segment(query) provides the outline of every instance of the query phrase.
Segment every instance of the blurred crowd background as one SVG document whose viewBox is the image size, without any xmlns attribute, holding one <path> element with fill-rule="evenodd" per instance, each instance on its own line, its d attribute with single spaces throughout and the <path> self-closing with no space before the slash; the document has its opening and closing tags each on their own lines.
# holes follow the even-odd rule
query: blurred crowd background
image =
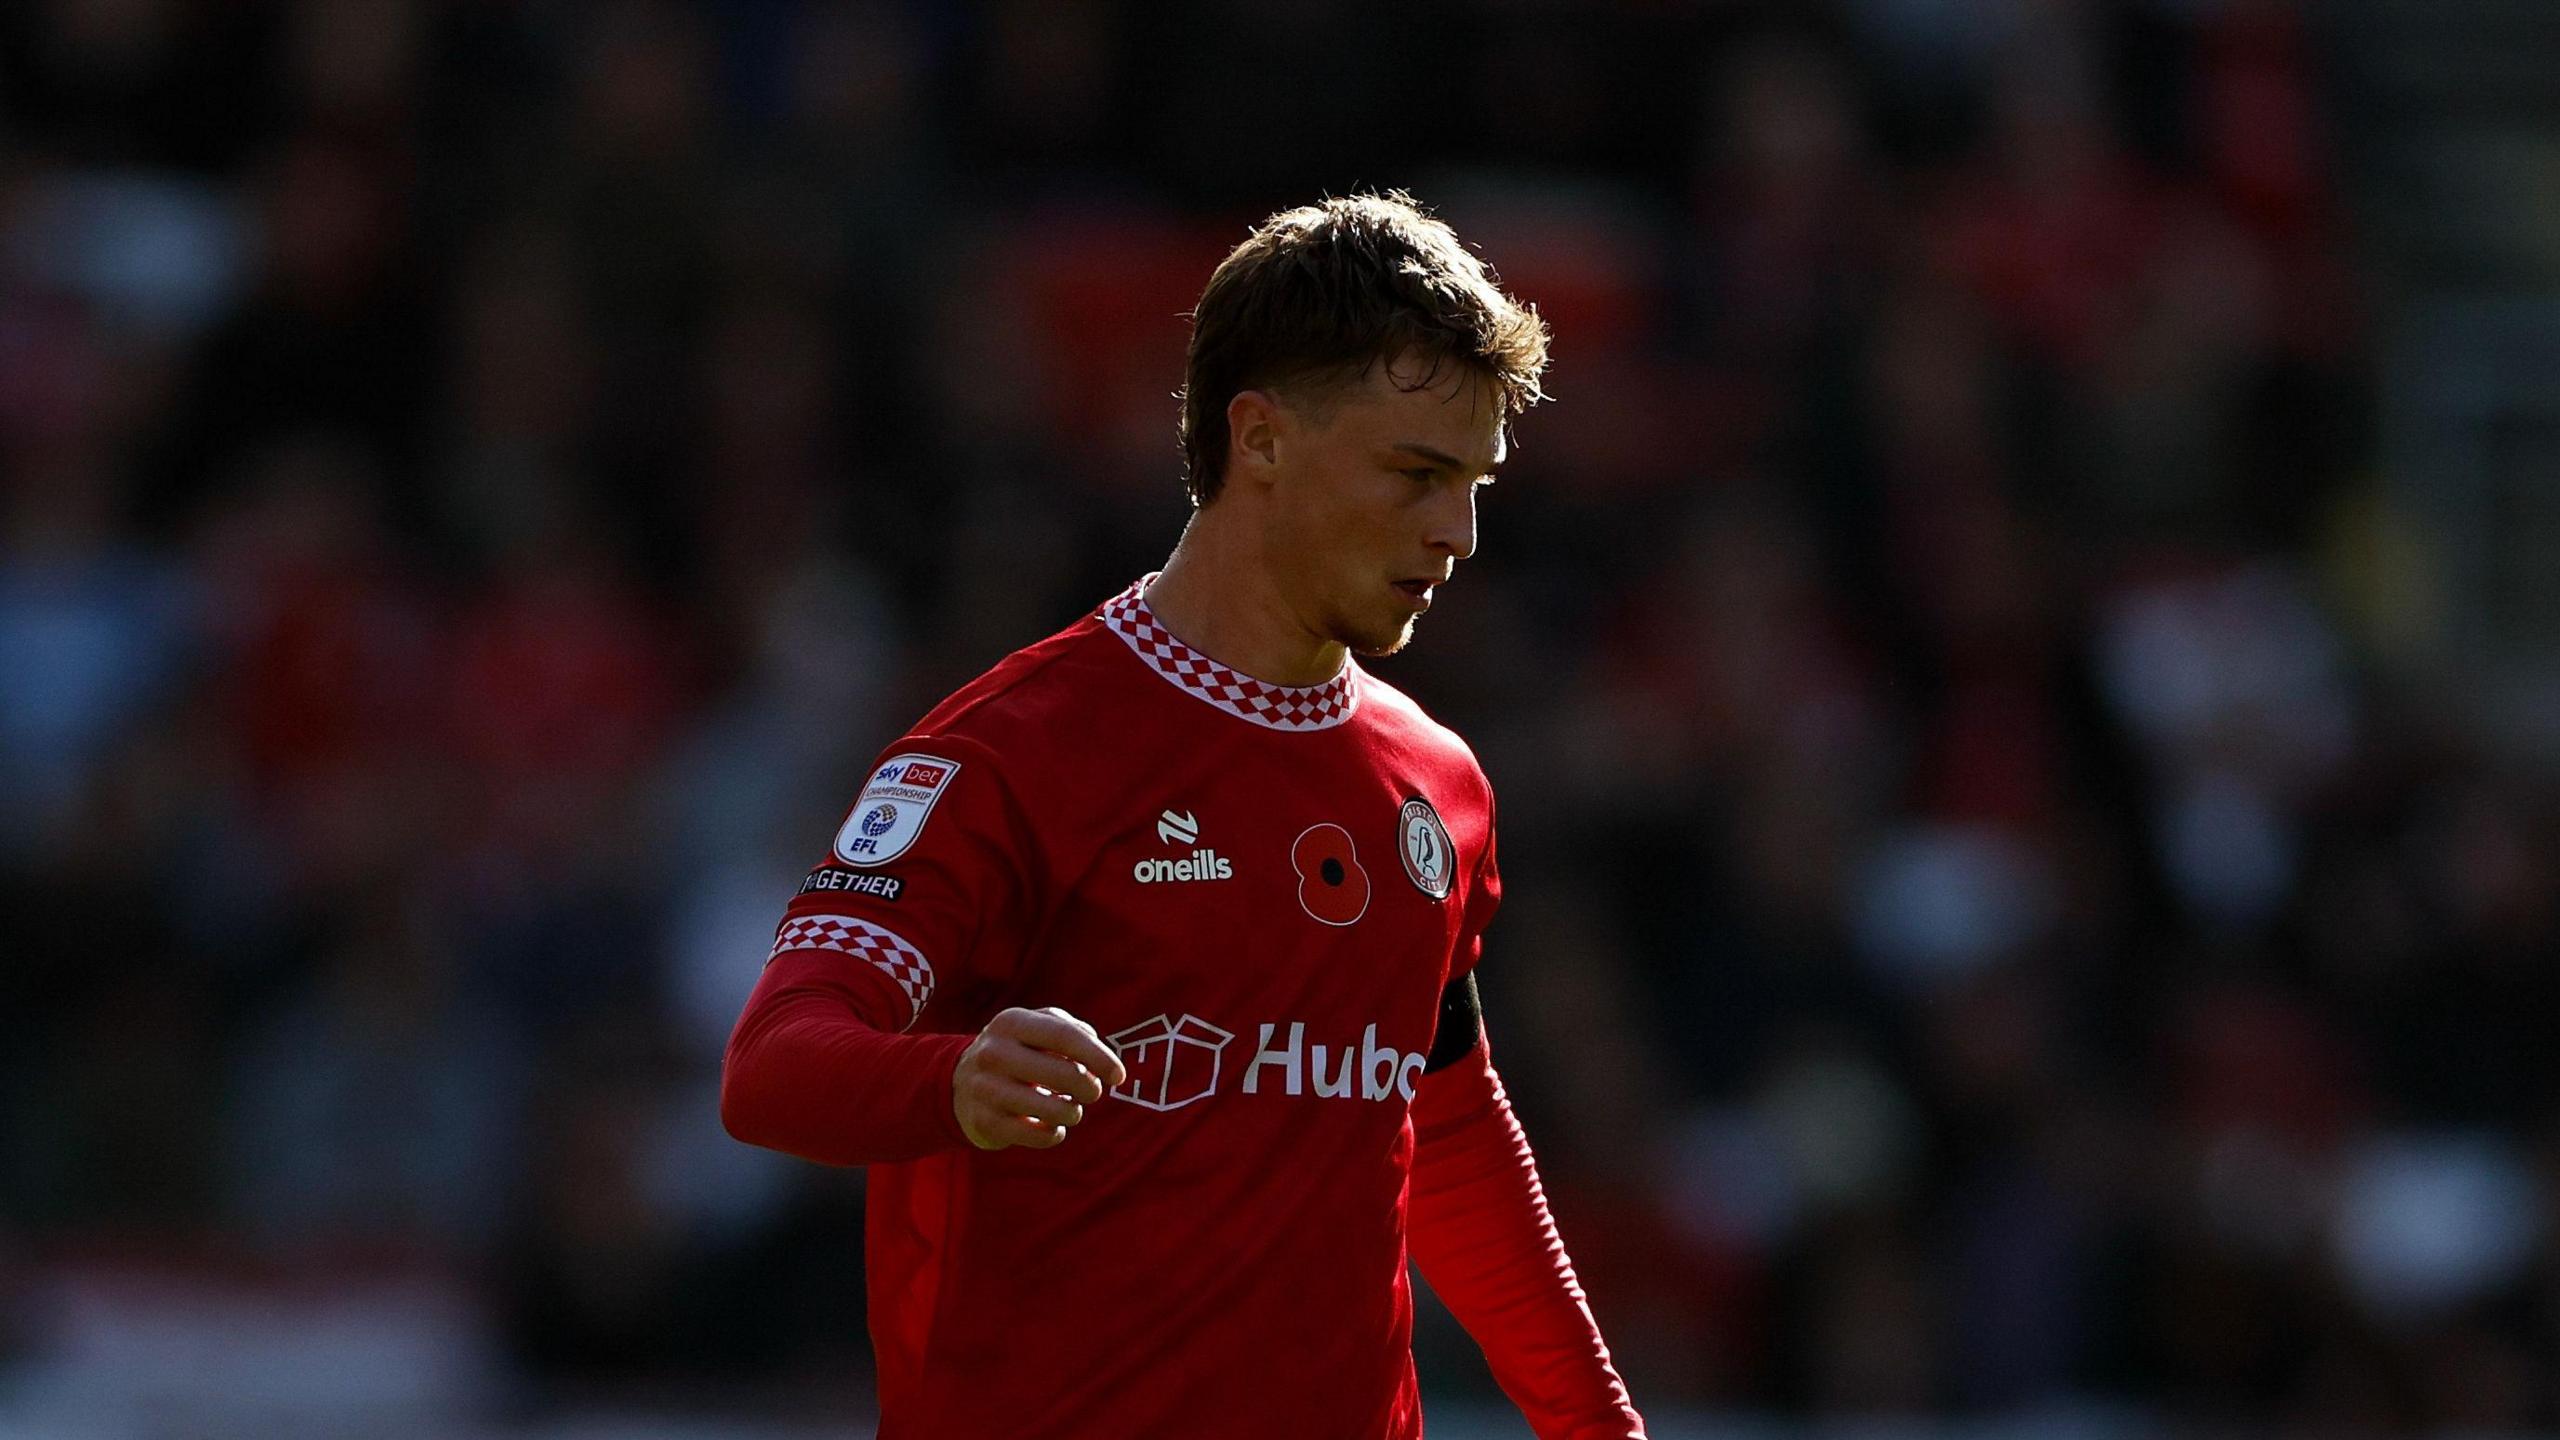
<svg viewBox="0 0 2560 1440">
<path fill-rule="evenodd" d="M 1385 675 L 1474 740 L 1503 798 L 1507 902 L 1484 963 L 1489 1024 L 1597 1311 L 1641 1403 L 1664 1417 L 2042 1419 L 2038 1433 L 2349 1434 L 2560 1427 L 2560 722 L 2560 88 L 2560 18 L 2541 0 L 1591 0 L 722 0 L 32 0 L 0 9 L 0 1428 L 31 1434 L 442 1434 L 571 1414 L 852 1427 L 868 1412 L 859 1179 L 733 1144 L 715 1114 L 719 1052 L 781 910 L 876 750 L 946 691 L 1160 561 L 1184 520 L 1174 422 L 1188 304 L 1251 222 L 1321 194 L 1401 184 L 1448 217 L 1555 326 L 1554 403 L 1528 415 L 1460 582 Z M 1418 1344 L 1434 1403 L 1498 1400 L 1462 1332 L 1427 1313 Z"/>
</svg>

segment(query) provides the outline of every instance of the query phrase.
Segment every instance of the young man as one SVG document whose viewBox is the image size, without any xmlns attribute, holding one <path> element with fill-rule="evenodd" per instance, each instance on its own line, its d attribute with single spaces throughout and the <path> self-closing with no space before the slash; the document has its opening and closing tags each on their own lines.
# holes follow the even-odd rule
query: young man
<svg viewBox="0 0 2560 1440">
<path fill-rule="evenodd" d="M 1486 1053 L 1473 972 L 1498 895 L 1492 792 L 1467 746 L 1353 658 L 1395 653 L 1475 540 L 1474 494 L 1504 457 L 1506 420 L 1539 398 L 1547 332 L 1439 222 L 1393 194 L 1335 200 L 1272 217 L 1217 267 L 1195 314 L 1182 422 L 1195 512 L 1165 568 L 958 691 L 881 754 L 827 855 L 792 902 L 727 1052 L 722 1119 L 736 1138 L 834 1165 L 869 1164 L 867 1257 L 884 1438 L 1400 1440 L 1422 1434 L 1410 1342 L 1409 1253 L 1544 1440 L 1643 1436 L 1549 1216 L 1530 1153 Z"/>
</svg>

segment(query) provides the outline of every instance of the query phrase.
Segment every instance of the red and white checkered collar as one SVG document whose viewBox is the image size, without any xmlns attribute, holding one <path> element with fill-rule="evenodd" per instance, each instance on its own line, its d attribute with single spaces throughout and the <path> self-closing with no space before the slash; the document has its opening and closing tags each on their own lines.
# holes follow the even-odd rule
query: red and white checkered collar
<svg viewBox="0 0 2560 1440">
<path fill-rule="evenodd" d="M 1145 590 L 1159 572 L 1151 572 L 1099 608 L 1101 621 L 1162 677 L 1211 705 L 1256 724 L 1284 731 L 1310 731 L 1330 728 L 1349 720 L 1357 708 L 1359 667 L 1347 657 L 1342 670 L 1329 681 L 1310 687 L 1285 687 L 1251 678 L 1197 651 L 1167 630 L 1146 602 Z"/>
</svg>

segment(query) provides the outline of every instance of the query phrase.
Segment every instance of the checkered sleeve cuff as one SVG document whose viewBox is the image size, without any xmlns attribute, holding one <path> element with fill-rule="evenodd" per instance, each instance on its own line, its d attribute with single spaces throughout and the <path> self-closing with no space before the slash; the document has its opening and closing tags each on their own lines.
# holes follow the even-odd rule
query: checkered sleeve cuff
<svg viewBox="0 0 2560 1440">
<path fill-rule="evenodd" d="M 808 915 L 788 920 L 780 929 L 767 960 L 794 950 L 825 950 L 841 952 L 872 963 L 891 978 L 910 1001 L 909 1027 L 920 1016 L 933 991 L 934 977 L 931 965 L 916 946 L 893 931 L 857 917 L 837 915 Z"/>
</svg>

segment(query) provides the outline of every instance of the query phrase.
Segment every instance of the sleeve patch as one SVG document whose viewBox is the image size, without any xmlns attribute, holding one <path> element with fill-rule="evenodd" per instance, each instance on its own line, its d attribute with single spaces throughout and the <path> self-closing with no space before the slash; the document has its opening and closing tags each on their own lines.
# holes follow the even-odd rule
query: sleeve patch
<svg viewBox="0 0 2560 1440">
<path fill-rule="evenodd" d="M 798 893 L 805 895 L 814 891 L 827 891 L 863 895 L 894 903 L 902 898 L 905 883 L 902 878 L 889 874 L 846 870 L 832 863 L 821 865 L 812 870 L 800 885 Z"/>
<path fill-rule="evenodd" d="M 875 768 L 834 840 L 833 853 L 843 864 L 866 867 L 882 864 L 903 854 L 916 841 L 934 805 L 946 793 L 961 766 L 957 761 L 912 751 L 887 758 Z"/>
<path fill-rule="evenodd" d="M 782 926 L 767 960 L 794 950 L 829 950 L 851 955 L 875 965 L 892 979 L 911 1001 L 910 1025 L 920 1016 L 933 991 L 934 977 L 930 964 L 916 946 L 894 932 L 858 917 L 836 915 L 809 915 L 790 920 Z"/>
</svg>

